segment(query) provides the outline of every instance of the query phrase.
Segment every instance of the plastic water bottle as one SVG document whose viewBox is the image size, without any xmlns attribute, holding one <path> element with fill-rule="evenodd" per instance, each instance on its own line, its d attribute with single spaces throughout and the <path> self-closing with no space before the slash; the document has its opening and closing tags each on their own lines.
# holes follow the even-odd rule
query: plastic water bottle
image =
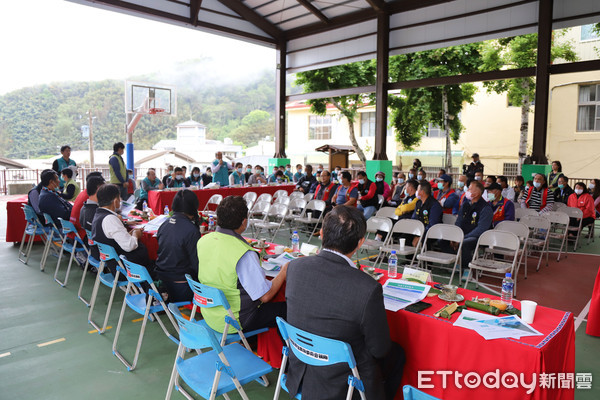
<svg viewBox="0 0 600 400">
<path fill-rule="evenodd" d="M 504 278 L 502 283 L 501 300 L 510 307 L 512 307 L 513 291 L 514 286 L 514 282 L 511 276 L 511 273 L 506 273 L 505 278 Z"/>
<path fill-rule="evenodd" d="M 294 253 L 298 253 L 299 251 L 299 236 L 297 232 L 298 231 L 294 231 L 291 238 L 292 246 L 292 250 Z"/>
<path fill-rule="evenodd" d="M 215 227 L 215 224 L 213 216 L 209 217 L 209 221 L 208 230 L 210 232 L 214 231 Z"/>
<path fill-rule="evenodd" d="M 397 276 L 397 267 L 398 259 L 396 255 L 396 251 L 392 249 L 391 254 L 388 258 L 388 274 L 389 278 L 396 278 Z"/>
<path fill-rule="evenodd" d="M 168 205 L 165 205 L 164 210 L 164 215 L 168 215 L 169 213 L 169 209 Z"/>
<path fill-rule="evenodd" d="M 148 212 L 148 205 L 146 200 L 144 200 L 143 205 L 143 212 Z"/>
</svg>

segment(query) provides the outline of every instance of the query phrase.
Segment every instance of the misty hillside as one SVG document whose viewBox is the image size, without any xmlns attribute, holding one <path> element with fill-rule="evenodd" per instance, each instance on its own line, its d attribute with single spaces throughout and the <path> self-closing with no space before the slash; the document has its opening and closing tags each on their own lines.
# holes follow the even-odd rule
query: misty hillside
<svg viewBox="0 0 600 400">
<path fill-rule="evenodd" d="M 81 135 L 81 126 L 88 123 L 86 112 L 90 109 L 97 118 L 94 122 L 94 147 L 99 150 L 111 149 L 114 142 L 125 141 L 124 83 L 121 79 L 89 82 L 60 82 L 24 88 L 0 96 L 0 155 L 15 158 L 23 158 L 57 154 L 57 147 L 68 143 L 75 151 L 88 149 L 88 140 Z M 138 125 L 135 134 L 136 149 L 149 149 L 161 139 L 175 138 L 177 124 L 191 118 L 206 125 L 209 139 L 231 138 L 236 142 L 250 147 L 263 137 L 274 134 L 275 71 L 267 71 L 255 76 L 234 76 L 220 77 L 214 65 L 208 60 L 192 60 L 177 65 L 174 73 L 159 72 L 150 75 L 131 77 L 131 79 L 168 84 L 177 86 L 177 117 L 144 116 Z"/>
</svg>

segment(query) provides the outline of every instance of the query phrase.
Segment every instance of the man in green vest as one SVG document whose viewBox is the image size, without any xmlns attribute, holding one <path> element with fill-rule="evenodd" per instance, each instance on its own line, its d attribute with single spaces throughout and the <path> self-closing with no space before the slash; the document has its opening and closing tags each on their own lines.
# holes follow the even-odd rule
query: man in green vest
<svg viewBox="0 0 600 400">
<path fill-rule="evenodd" d="M 225 160 L 223 160 L 223 156 L 222 152 L 217 152 L 215 155 L 216 159 L 212 163 L 213 182 L 218 182 L 222 188 L 229 185 L 229 169 L 231 168 Z"/>
<path fill-rule="evenodd" d="M 109 182 L 119 187 L 121 198 L 125 201 L 128 197 L 128 185 L 127 170 L 124 162 L 122 158 L 125 149 L 125 145 L 121 142 L 113 144 L 113 149 L 114 153 L 109 157 L 110 174 L 110 178 Z"/>
<path fill-rule="evenodd" d="M 276 327 L 276 316 L 286 318 L 286 302 L 270 302 L 278 292 L 285 281 L 287 272 L 287 264 L 283 266 L 277 276 L 271 281 L 267 280 L 257 252 L 251 247 L 241 235 L 245 231 L 248 221 L 247 217 L 248 209 L 242 196 L 228 196 L 217 207 L 217 231 L 203 236 L 197 243 L 197 250 L 199 263 L 198 272 L 198 279 L 201 283 L 222 290 L 243 330 L 250 331 L 266 327 Z M 203 317 L 210 327 L 219 332 L 223 332 L 227 313 L 222 307 L 202 309 Z M 229 332 L 234 333 L 234 329 L 230 327 Z"/>
</svg>

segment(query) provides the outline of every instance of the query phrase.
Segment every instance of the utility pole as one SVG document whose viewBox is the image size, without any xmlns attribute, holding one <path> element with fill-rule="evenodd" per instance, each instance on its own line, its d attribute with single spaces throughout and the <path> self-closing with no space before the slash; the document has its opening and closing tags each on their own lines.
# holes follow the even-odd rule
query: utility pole
<svg viewBox="0 0 600 400">
<path fill-rule="evenodd" d="M 90 164 L 90 168 L 94 168 L 94 158 L 93 137 L 93 122 L 92 111 L 91 108 L 88 112 L 89 124 L 89 148 Z"/>
</svg>

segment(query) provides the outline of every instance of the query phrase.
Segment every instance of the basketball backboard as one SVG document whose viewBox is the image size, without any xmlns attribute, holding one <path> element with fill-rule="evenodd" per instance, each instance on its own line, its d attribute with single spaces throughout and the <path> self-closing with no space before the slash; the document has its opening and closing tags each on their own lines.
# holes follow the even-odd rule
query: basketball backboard
<svg viewBox="0 0 600 400">
<path fill-rule="evenodd" d="M 175 86 L 165 85 L 147 82 L 131 81 L 125 81 L 125 110 L 126 114 L 143 114 L 164 115 L 175 116 L 177 109 L 176 105 L 177 103 L 176 90 Z"/>
</svg>

